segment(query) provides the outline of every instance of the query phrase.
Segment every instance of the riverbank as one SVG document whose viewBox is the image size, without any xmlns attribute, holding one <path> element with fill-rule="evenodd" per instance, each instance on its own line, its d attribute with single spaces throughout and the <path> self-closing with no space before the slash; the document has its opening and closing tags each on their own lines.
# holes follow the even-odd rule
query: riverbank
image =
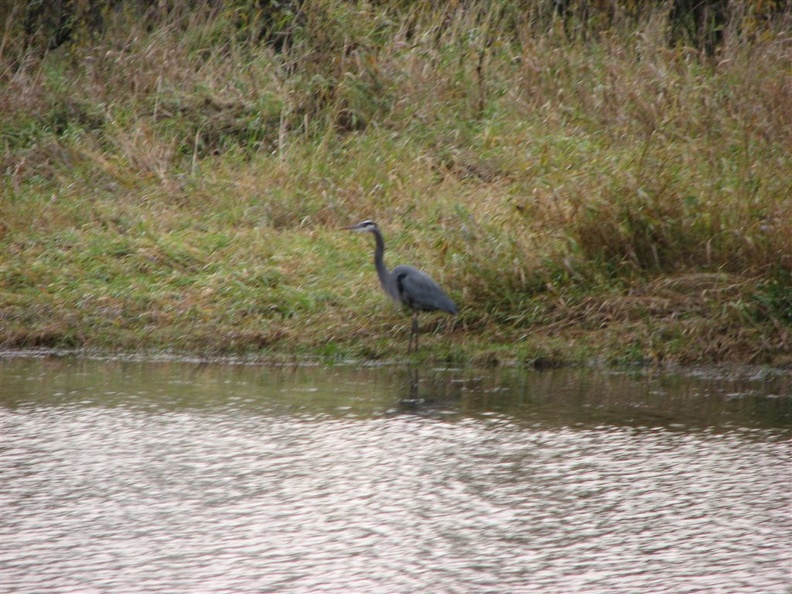
<svg viewBox="0 0 792 594">
<path fill-rule="evenodd" d="M 371 217 L 385 233 L 387 264 L 411 263 L 429 272 L 461 307 L 458 318 L 422 314 L 421 359 L 456 364 L 559 365 L 595 361 L 611 364 L 792 364 L 792 89 L 789 85 L 789 10 L 765 20 L 734 16 L 716 58 L 670 39 L 667 13 L 648 13 L 578 32 L 540 14 L 461 8 L 443 11 L 327 2 L 312 3 L 291 23 L 282 46 L 259 36 L 263 24 L 238 12 L 193 10 L 168 15 L 108 13 L 102 27 L 51 50 L 19 43 L 9 27 L 2 46 L 2 210 L 0 220 L 0 348 L 90 349 L 105 352 L 169 352 L 202 356 L 250 356 L 261 360 L 380 361 L 404 357 L 410 318 L 391 305 L 381 291 L 371 262 L 372 238 L 344 232 L 340 227 Z"/>
<path fill-rule="evenodd" d="M 787 367 L 791 364 L 787 347 L 789 328 L 764 324 L 727 324 L 752 286 L 734 284 L 734 278 L 694 276 L 661 279 L 641 293 L 586 296 L 577 304 L 546 304 L 552 317 L 528 327 L 511 327 L 492 322 L 480 327 L 467 322 L 464 310 L 456 321 L 436 314 L 421 316 L 421 352 L 412 358 L 458 365 L 510 365 L 544 367 L 577 364 L 625 365 L 642 364 L 698 365 L 705 364 L 758 364 Z M 181 305 L 170 303 L 142 313 L 125 312 L 121 306 L 108 309 L 109 299 L 99 306 L 47 309 L 40 303 L 26 316 L 26 325 L 20 328 L 4 321 L 3 349 L 53 349 L 73 354 L 109 355 L 113 353 L 144 353 L 145 357 L 165 356 L 239 359 L 276 364 L 289 363 L 395 362 L 405 360 L 410 319 L 378 293 L 376 276 L 370 270 L 366 280 L 373 296 L 363 297 L 360 312 L 330 304 L 314 313 L 302 312 L 289 317 L 257 322 L 253 315 L 245 328 L 233 321 L 233 312 L 218 313 L 215 308 L 192 305 L 192 321 Z M 154 322 L 142 323 L 146 316 L 157 318 Z"/>
</svg>

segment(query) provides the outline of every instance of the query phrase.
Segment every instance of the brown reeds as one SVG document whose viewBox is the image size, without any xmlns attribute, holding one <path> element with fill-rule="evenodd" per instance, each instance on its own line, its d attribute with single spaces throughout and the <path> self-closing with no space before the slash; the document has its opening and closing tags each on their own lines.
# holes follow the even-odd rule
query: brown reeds
<svg viewBox="0 0 792 594">
<path fill-rule="evenodd" d="M 342 224 L 375 217 L 387 235 L 391 265 L 399 256 L 432 272 L 462 304 L 463 313 L 443 357 L 473 361 L 483 357 L 579 359 L 789 362 L 792 315 L 792 12 L 778 3 L 728 3 L 716 35 L 705 35 L 664 3 L 638 11 L 633 2 L 608 2 L 608 10 L 571 3 L 381 3 L 311 0 L 262 9 L 260 3 L 79 4 L 68 22 L 52 22 L 18 2 L 7 7 L 0 51 L 0 134 L 3 173 L 0 227 L 0 339 L 6 347 L 38 345 L 146 348 L 383 357 L 400 350 L 389 337 L 402 320 L 381 301 L 370 273 L 368 247 L 334 231 Z M 362 307 L 377 315 L 355 319 Z"/>
</svg>

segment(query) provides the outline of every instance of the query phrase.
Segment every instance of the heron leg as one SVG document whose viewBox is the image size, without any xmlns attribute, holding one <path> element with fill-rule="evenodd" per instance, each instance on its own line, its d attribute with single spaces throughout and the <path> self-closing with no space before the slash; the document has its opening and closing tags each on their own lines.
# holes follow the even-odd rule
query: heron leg
<svg viewBox="0 0 792 594">
<path fill-rule="evenodd" d="M 418 350 L 418 312 L 414 310 L 412 318 L 412 325 L 409 344 L 408 349 L 408 355 L 413 351 L 413 336 L 415 345 L 414 349 L 416 353 Z"/>
</svg>

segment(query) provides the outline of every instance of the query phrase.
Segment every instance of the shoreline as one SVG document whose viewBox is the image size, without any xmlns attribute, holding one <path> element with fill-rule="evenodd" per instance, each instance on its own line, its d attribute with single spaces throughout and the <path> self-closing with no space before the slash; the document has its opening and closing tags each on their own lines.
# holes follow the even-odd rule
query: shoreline
<svg viewBox="0 0 792 594">
<path fill-rule="evenodd" d="M 428 366 L 438 369 L 454 369 L 474 371 L 517 371 L 542 373 L 557 370 L 588 370 L 606 373 L 632 373 L 710 377 L 716 379 L 760 379 L 770 376 L 792 376 L 792 365 L 762 365 L 741 363 L 679 364 L 628 364 L 615 366 L 596 361 L 570 363 L 545 367 L 525 364 L 517 360 L 499 361 L 497 365 L 453 365 L 443 366 L 442 362 L 430 359 L 418 360 L 396 359 L 379 361 L 365 360 L 322 360 L 318 358 L 295 358 L 252 355 L 242 356 L 204 356 L 195 354 L 153 351 L 125 352 L 111 352 L 98 349 L 80 349 L 35 348 L 31 349 L 0 349 L 0 362 L 18 359 L 70 359 L 130 363 L 172 363 L 203 366 L 256 366 L 266 368 L 336 368 L 385 369 Z"/>
</svg>

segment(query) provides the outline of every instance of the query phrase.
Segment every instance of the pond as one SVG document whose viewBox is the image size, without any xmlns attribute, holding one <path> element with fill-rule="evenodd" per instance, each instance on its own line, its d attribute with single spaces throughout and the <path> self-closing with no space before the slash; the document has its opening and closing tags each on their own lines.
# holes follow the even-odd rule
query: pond
<svg viewBox="0 0 792 594">
<path fill-rule="evenodd" d="M 551 592 L 789 592 L 792 587 L 792 377 L 771 371 L 609 372 L 591 369 L 538 371 L 383 367 L 272 367 L 191 362 L 7 356 L 0 363 L 0 592 Z"/>
</svg>

